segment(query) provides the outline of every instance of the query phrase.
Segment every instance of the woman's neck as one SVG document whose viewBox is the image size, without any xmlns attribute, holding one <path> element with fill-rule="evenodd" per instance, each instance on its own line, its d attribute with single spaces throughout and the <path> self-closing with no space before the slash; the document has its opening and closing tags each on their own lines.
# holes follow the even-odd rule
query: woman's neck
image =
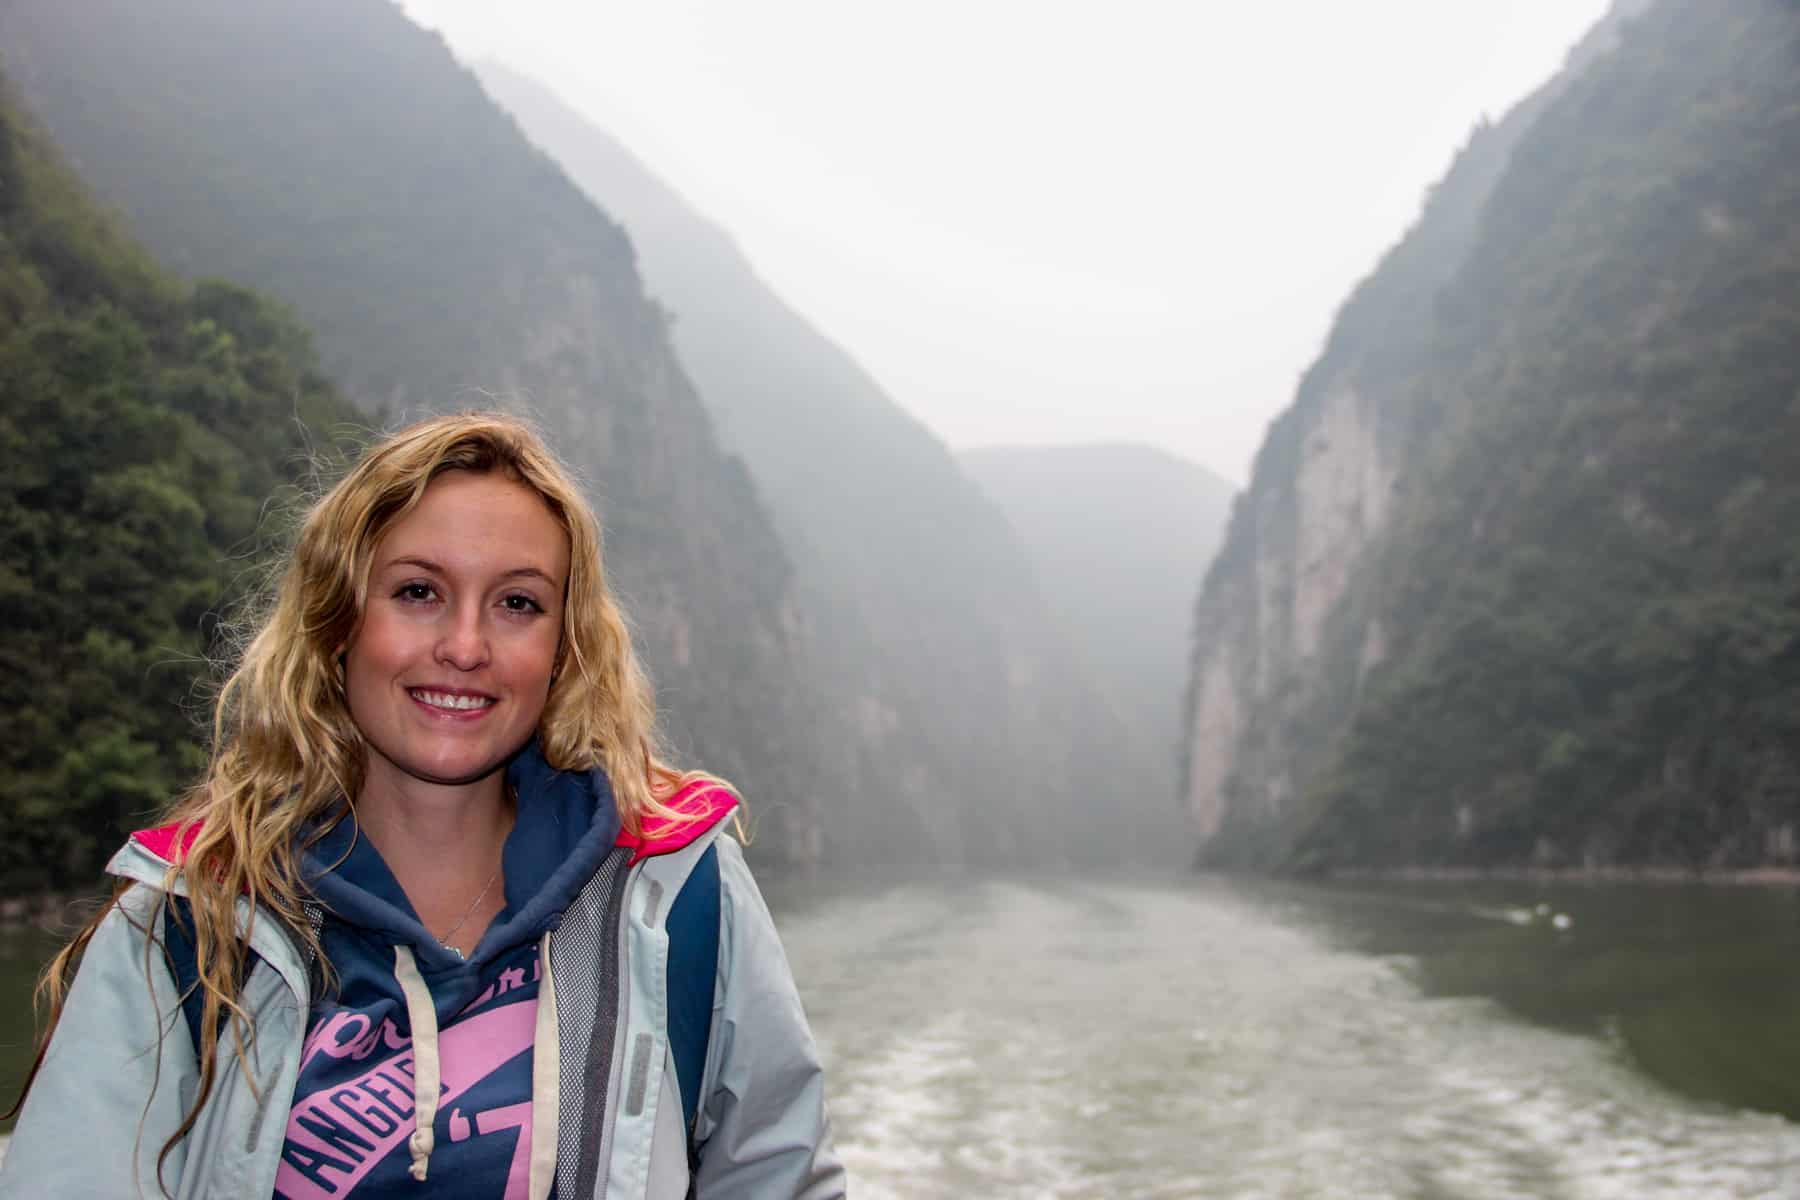
<svg viewBox="0 0 1800 1200">
<path fill-rule="evenodd" d="M 410 787 L 372 778 L 360 791 L 355 808 L 360 827 L 392 864 L 386 842 L 393 841 L 397 852 L 412 853 L 429 860 L 455 855 L 473 845 L 488 845 L 511 829 L 514 814 L 501 771 L 469 784 L 443 785 L 409 781 Z"/>
<path fill-rule="evenodd" d="M 382 857 L 428 931 L 440 938 L 460 919 L 461 923 L 450 943 L 467 954 L 504 903 L 499 874 L 502 849 L 515 820 L 516 806 L 504 785 L 503 771 L 466 785 L 384 786 L 371 780 L 358 797 L 356 811 L 359 828 Z"/>
</svg>

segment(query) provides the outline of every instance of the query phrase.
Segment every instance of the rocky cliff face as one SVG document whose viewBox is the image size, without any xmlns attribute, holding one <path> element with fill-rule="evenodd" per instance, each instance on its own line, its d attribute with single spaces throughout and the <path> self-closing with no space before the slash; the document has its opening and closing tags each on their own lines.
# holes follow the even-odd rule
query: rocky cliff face
<svg viewBox="0 0 1800 1200">
<path fill-rule="evenodd" d="M 1196 612 L 1184 779 L 1185 800 L 1204 839 L 1217 839 L 1230 816 L 1248 828 L 1279 822 L 1293 800 L 1294 780 L 1316 757 L 1303 735 L 1314 728 L 1315 708 L 1333 708 L 1328 691 L 1352 644 L 1356 674 L 1380 662 L 1385 640 L 1357 605 L 1353 587 L 1390 518 L 1406 455 L 1431 414 L 1413 386 L 1425 349 L 1407 329 L 1429 325 L 1433 295 L 1454 275 L 1474 218 L 1526 121 L 1516 118 L 1476 134 L 1408 237 L 1348 303 L 1323 357 L 1303 381 L 1296 403 L 1276 421 L 1257 459 L 1251 483 L 1237 504 L 1221 551 L 1205 581 Z"/>
<path fill-rule="evenodd" d="M 1356 643 L 1355 676 L 1379 663 L 1385 646 L 1377 624 L 1363 620 L 1352 599 L 1351 589 L 1389 518 L 1405 449 L 1400 436 L 1384 433 L 1378 406 L 1387 399 L 1377 382 L 1366 395 L 1356 364 L 1339 371 L 1316 372 L 1307 385 L 1318 398 L 1309 409 L 1288 414 L 1259 461 L 1257 477 L 1234 519 L 1228 552 L 1247 559 L 1247 569 L 1216 568 L 1203 593 L 1196 625 L 1194 679 L 1190 708 L 1186 801 L 1204 838 L 1217 836 L 1236 795 L 1272 820 L 1279 820 L 1292 799 L 1296 769 L 1311 756 L 1288 735 L 1324 697 L 1328 673 L 1343 670 L 1345 641 Z M 1265 463 L 1285 453 L 1292 472 L 1270 487 Z"/>
</svg>

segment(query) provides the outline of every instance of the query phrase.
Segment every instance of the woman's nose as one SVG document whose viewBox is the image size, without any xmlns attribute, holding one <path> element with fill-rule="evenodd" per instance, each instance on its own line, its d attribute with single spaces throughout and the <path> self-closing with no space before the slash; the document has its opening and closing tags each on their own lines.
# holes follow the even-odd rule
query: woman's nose
<svg viewBox="0 0 1800 1200">
<path fill-rule="evenodd" d="M 473 670 L 485 665 L 489 657 L 489 646 L 486 628 L 480 612 L 465 608 L 451 613 L 436 650 L 438 660 L 459 670 Z"/>
</svg>

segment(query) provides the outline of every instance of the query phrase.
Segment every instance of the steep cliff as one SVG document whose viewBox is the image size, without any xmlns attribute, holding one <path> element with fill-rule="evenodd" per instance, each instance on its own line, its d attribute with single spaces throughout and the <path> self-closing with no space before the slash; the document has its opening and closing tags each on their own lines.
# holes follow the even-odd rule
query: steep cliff
<svg viewBox="0 0 1800 1200">
<path fill-rule="evenodd" d="M 680 756 L 734 778 L 764 816 L 763 849 L 805 859 L 820 850 L 820 800 L 852 789 L 834 748 L 852 739 L 848 720 L 822 703 L 785 552 L 741 463 L 720 450 L 710 421 L 670 346 L 664 313 L 645 298 L 628 238 L 524 138 L 441 43 L 381 0 L 160 0 L 154 5 L 98 0 L 93 3 L 0 5 L 0 53 L 21 89 L 87 181 L 162 259 L 184 274 L 234 277 L 287 299 L 315 331 L 323 362 L 347 392 L 390 421 L 432 410 L 498 402 L 530 410 L 594 490 L 607 528 L 609 568 L 636 622 Z"/>
<path fill-rule="evenodd" d="M 1794 669 L 1793 449 L 1800 444 L 1795 197 L 1800 194 L 1799 19 L 1793 4 L 1756 0 L 1722 10 L 1688 0 L 1616 6 L 1550 85 L 1471 140 L 1406 237 L 1345 305 L 1325 351 L 1268 437 L 1198 607 L 1183 790 L 1213 862 L 1269 866 L 1744 864 L 1790 859 L 1796 791 Z"/>
<path fill-rule="evenodd" d="M 842 747 L 857 778 L 858 803 L 843 806 L 829 828 L 830 839 L 854 859 L 1112 860 L 1141 851 L 1147 839 L 1131 835 L 1135 813 L 1165 813 L 1169 786 L 1151 764 L 1164 747 L 1143 737 L 1097 687 L 1087 663 L 1071 653 L 1044 600 L 1032 562 L 1007 522 L 937 438 L 895 404 L 854 360 L 772 292 L 727 233 L 695 210 L 612 138 L 530 79 L 489 63 L 477 69 L 484 86 L 595 201 L 621 221 L 638 250 L 647 287 L 673 313 L 672 337 L 728 447 L 742 456 L 795 558 L 795 582 L 817 639 L 822 684 L 834 708 L 853 716 L 855 741 Z"/>
</svg>

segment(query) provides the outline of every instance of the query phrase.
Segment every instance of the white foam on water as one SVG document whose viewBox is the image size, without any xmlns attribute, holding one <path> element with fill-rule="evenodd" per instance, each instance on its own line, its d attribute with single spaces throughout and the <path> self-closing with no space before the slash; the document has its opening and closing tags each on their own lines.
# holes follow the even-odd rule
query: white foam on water
<svg viewBox="0 0 1800 1200">
<path fill-rule="evenodd" d="M 1711 1110 L 1670 1095 L 1632 1073 L 1604 1042 L 1515 1026 L 1475 1001 L 1445 1006 L 1445 1024 L 1431 1035 L 1453 1035 L 1428 1087 L 1438 1103 L 1413 1117 L 1408 1133 L 1436 1151 L 1430 1177 L 1453 1195 L 1483 1196 L 1553 1194 L 1605 1200 L 1629 1197 L 1773 1197 L 1800 1192 L 1800 1129 L 1778 1117 Z"/>
<path fill-rule="evenodd" d="M 1222 888 L 1103 887 L 1063 884 L 898 888 L 781 923 L 825 1059 L 836 1135 L 857 1195 L 879 1200 L 945 1197 L 1311 1197 L 1348 1200 L 1433 1196 L 1469 1200 L 1548 1196 L 1577 1200 L 1800 1197 L 1800 1128 L 1776 1117 L 1715 1111 L 1668 1094 L 1634 1073 L 1608 1042 L 1524 1026 L 1484 1000 L 1427 998 L 1409 979 L 1410 962 L 1341 952 Z"/>
</svg>

